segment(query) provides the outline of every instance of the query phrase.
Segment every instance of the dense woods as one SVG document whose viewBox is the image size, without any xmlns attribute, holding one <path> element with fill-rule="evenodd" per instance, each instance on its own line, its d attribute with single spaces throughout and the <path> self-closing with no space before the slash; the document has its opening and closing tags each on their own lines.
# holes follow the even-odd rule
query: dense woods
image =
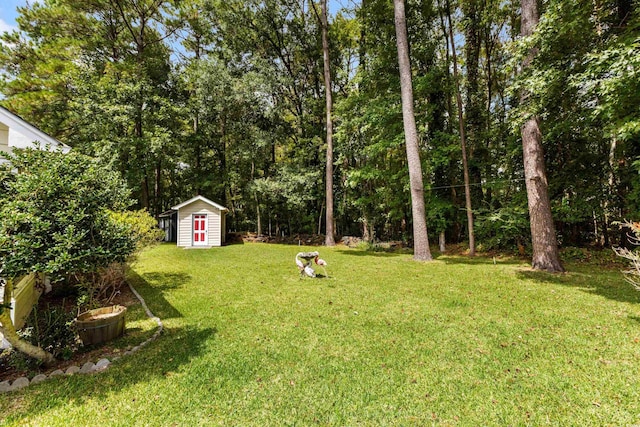
<svg viewBox="0 0 640 427">
<path fill-rule="evenodd" d="M 324 233 L 413 242 L 412 200 L 402 112 L 400 67 L 392 0 L 365 0 L 334 5 L 325 21 L 326 1 L 258 0 L 45 0 L 20 8 L 19 31 L 1 35 L 0 53 L 1 104 L 81 152 L 96 157 L 123 175 L 138 206 L 156 215 L 199 193 L 229 208 L 229 231 L 248 231 L 279 236 L 300 233 Z M 545 0 L 537 2 L 539 21 L 529 33 L 521 27 L 525 3 L 514 0 L 409 0 L 404 5 L 418 151 L 429 234 L 451 242 L 467 242 L 472 228 L 471 248 L 517 248 L 531 245 L 523 139 L 530 123 L 535 122 L 545 173 L 552 223 L 559 245 L 611 245 L 625 239 L 613 222 L 638 217 L 640 192 L 640 19 L 637 0 Z"/>
</svg>

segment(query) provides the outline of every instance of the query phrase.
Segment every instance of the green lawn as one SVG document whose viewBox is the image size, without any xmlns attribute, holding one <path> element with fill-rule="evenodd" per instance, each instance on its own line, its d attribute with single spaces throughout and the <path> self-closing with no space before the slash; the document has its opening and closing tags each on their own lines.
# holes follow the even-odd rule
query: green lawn
<svg viewBox="0 0 640 427">
<path fill-rule="evenodd" d="M 513 425 L 629 426 L 640 422 L 640 294 L 624 282 L 618 270 L 568 264 L 569 274 L 558 276 L 531 272 L 525 264 L 514 261 L 440 256 L 434 263 L 414 263 L 409 255 L 279 245 L 247 244 L 204 250 L 183 250 L 166 244 L 144 254 L 131 273 L 131 280 L 168 329 L 158 340 L 100 374 L 54 379 L 15 393 L 0 395 L 0 424 L 54 426 L 83 425 L 196 426 L 334 425 L 338 426 Z M 293 259 L 298 250 L 318 250 L 329 265 L 329 278 L 300 279 Z"/>
</svg>

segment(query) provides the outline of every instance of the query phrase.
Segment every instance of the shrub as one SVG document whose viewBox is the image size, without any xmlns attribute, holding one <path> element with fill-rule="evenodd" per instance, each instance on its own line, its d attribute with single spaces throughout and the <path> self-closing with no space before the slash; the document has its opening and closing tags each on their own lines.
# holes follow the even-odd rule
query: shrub
<svg viewBox="0 0 640 427">
<path fill-rule="evenodd" d="M 34 373 L 39 372 L 38 370 L 42 362 L 36 359 L 18 351 L 12 348 L 4 349 L 0 354 L 0 363 L 10 367 L 20 372 L 26 372 Z"/>
<path fill-rule="evenodd" d="M 34 272 L 47 274 L 55 283 L 70 278 L 76 278 L 79 284 L 90 285 L 84 290 L 90 299 L 98 298 L 111 288 L 97 287 L 93 279 L 114 263 L 124 263 L 136 249 L 136 242 L 130 226 L 114 219 L 109 211 L 123 211 L 129 204 L 129 190 L 118 174 L 96 160 L 73 151 L 67 154 L 36 149 L 24 149 L 5 156 L 9 163 L 0 164 L 0 270 L 5 277 L 13 278 Z M 55 341 L 48 343 L 38 338 L 36 347 L 22 341 L 19 349 L 47 364 L 53 363 L 54 355 L 42 347 L 50 347 L 51 351 L 67 351 L 57 347 L 58 343 L 66 341 L 58 333 L 66 336 L 66 331 L 59 325 L 67 319 L 55 310 L 47 309 L 44 315 L 55 327 L 47 332 Z M 1 322 L 0 330 L 14 346 L 22 340 L 17 337 L 5 310 L 0 309 Z"/>
<path fill-rule="evenodd" d="M 82 274 L 75 274 L 73 278 L 76 284 L 80 289 L 80 297 L 78 301 L 79 310 L 83 311 L 110 304 L 120 292 L 122 287 L 126 284 L 126 264 L 122 259 L 105 266 L 101 267 L 96 270 Z M 147 247 L 154 245 L 160 242 L 164 236 L 163 231 L 158 228 L 157 222 L 146 210 L 131 211 L 109 212 L 109 220 L 119 227 L 123 229 L 128 237 L 128 244 L 133 243 L 135 249 L 130 252 L 127 247 L 126 253 L 130 253 L 128 260 Z"/>
<path fill-rule="evenodd" d="M 121 262 L 115 262 L 108 266 L 100 268 L 95 272 L 87 273 L 83 275 L 75 275 L 73 279 L 75 280 L 74 284 L 79 288 L 79 294 L 77 302 L 79 311 L 84 311 L 110 304 L 113 300 L 120 292 L 121 288 L 126 284 L 126 264 Z"/>
<path fill-rule="evenodd" d="M 629 261 L 629 268 L 623 271 L 624 276 L 627 281 L 633 285 L 636 289 L 640 290 L 640 255 L 637 250 L 621 247 L 614 247 L 613 249 L 617 255 Z M 640 244 L 640 222 L 631 222 L 627 221 L 621 224 L 623 227 L 629 229 L 630 231 L 629 241 L 636 246 Z"/>
<path fill-rule="evenodd" d="M 64 300 L 62 306 L 50 306 L 47 302 L 45 310 L 40 310 L 36 305 L 30 316 L 27 329 L 32 331 L 28 341 L 38 346 L 51 353 L 55 358 L 68 359 L 77 348 L 77 335 L 74 322 L 75 314 L 64 310 Z"/>
<path fill-rule="evenodd" d="M 1 166 L 5 173 L 1 174 L 0 193 L 0 269 L 6 277 L 15 277 L 34 272 L 46 273 L 55 281 L 73 274 L 93 273 L 115 262 L 123 262 L 137 248 L 129 227 L 113 219 L 108 210 L 117 211 L 125 209 L 128 204 L 128 190 L 123 181 L 117 174 L 95 160 L 75 152 L 66 154 L 30 149 L 16 151 L 7 157 L 10 163 Z"/>
<path fill-rule="evenodd" d="M 476 220 L 475 229 L 477 241 L 482 243 L 483 250 L 500 249 L 506 249 L 522 251 L 529 241 L 530 229 L 528 218 L 528 212 L 526 206 L 518 207 L 506 207 L 491 211 L 479 210 Z"/>
<path fill-rule="evenodd" d="M 73 313 L 65 311 L 63 307 L 50 306 L 48 302 L 43 310 L 36 306 L 27 319 L 26 324 L 18 333 L 21 339 L 47 351 L 57 358 L 66 360 L 70 358 L 78 346 L 78 342 Z M 19 371 L 37 371 L 42 362 L 32 357 L 10 348 L 3 351 L 0 355 L 0 362 L 5 364 Z"/>
<path fill-rule="evenodd" d="M 147 247 L 152 246 L 161 242 L 164 236 L 164 232 L 159 228 L 156 219 L 148 213 L 145 209 L 134 211 L 128 211 L 110 212 L 111 219 L 127 228 L 136 245 L 136 253 Z"/>
<path fill-rule="evenodd" d="M 563 261 L 568 261 L 580 263 L 588 263 L 592 265 L 612 266 L 620 264 L 619 260 L 614 253 L 608 250 L 597 248 L 592 248 L 564 247 L 560 249 L 560 256 Z"/>
</svg>

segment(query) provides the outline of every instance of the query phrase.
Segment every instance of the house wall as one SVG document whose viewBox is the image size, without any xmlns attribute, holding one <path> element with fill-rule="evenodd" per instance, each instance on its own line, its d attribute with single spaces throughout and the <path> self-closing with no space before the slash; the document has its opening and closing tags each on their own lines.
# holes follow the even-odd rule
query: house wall
<svg viewBox="0 0 640 427">
<path fill-rule="evenodd" d="M 36 274 L 33 273 L 22 278 L 15 286 L 12 297 L 11 304 L 12 308 L 10 314 L 13 324 L 16 329 L 20 329 L 24 326 L 29 315 L 42 293 L 42 289 L 36 286 L 37 280 Z"/>
<path fill-rule="evenodd" d="M 208 240 L 208 246 L 221 246 L 223 242 L 222 238 L 223 214 L 212 206 L 202 201 L 198 200 L 190 204 L 179 209 L 178 216 L 178 233 L 177 246 L 182 247 L 189 247 L 193 246 L 192 237 L 193 214 L 207 214 L 208 228 L 207 236 Z"/>
<path fill-rule="evenodd" d="M 5 124 L 0 123 L 0 151 L 6 152 L 10 153 L 11 151 L 9 147 L 9 130 L 8 126 L 4 125 Z"/>
<path fill-rule="evenodd" d="M 14 129 L 10 128 L 3 123 L 0 123 L 0 151 L 10 153 L 16 148 L 22 148 L 35 147 L 37 143 L 35 141 Z M 54 145 L 47 148 L 51 151 L 57 149 Z M 40 146 L 45 149 L 44 143 Z"/>
<path fill-rule="evenodd" d="M 16 330 L 23 328 L 29 315 L 34 307 L 37 303 L 44 289 L 48 289 L 44 292 L 49 292 L 51 287 L 47 288 L 48 279 L 43 275 L 38 276 L 32 272 L 30 275 L 22 277 L 15 283 L 10 302 L 10 318 Z M 0 332 L 0 350 L 12 348 Z M 3 302 L 4 292 L 3 283 L 5 282 L 0 278 L 0 302 Z M 38 286 L 38 281 L 46 286 Z"/>
<path fill-rule="evenodd" d="M 8 132 L 8 143 L 9 147 L 18 148 L 22 148 L 35 147 L 38 140 L 34 140 L 26 136 L 12 128 L 10 128 Z M 42 148 L 44 148 L 45 142 L 41 142 Z M 49 150 L 54 150 L 56 147 L 49 147 Z"/>
<path fill-rule="evenodd" d="M 20 148 L 35 147 L 36 143 L 30 138 L 15 130 L 10 128 L 6 125 L 4 123 L 0 123 L 0 151 L 11 152 L 13 148 Z M 49 147 L 50 151 L 56 148 L 54 147 Z"/>
<path fill-rule="evenodd" d="M 25 121 L 8 110 L 0 106 L 0 151 L 11 153 L 14 149 L 18 148 L 37 147 L 36 141 L 40 143 L 41 148 L 46 148 L 51 151 L 60 149 L 64 154 L 70 151 L 71 147 L 65 145 Z M 0 156 L 0 163 L 7 161 Z"/>
</svg>

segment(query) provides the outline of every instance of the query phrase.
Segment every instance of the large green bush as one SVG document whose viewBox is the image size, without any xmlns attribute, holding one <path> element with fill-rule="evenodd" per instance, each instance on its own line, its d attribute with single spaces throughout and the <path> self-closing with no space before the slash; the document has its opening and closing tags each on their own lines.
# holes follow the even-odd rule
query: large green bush
<svg viewBox="0 0 640 427">
<path fill-rule="evenodd" d="M 15 277 L 34 272 L 43 272 L 56 281 L 74 274 L 85 274 L 95 272 L 115 262 L 123 262 L 136 248 L 136 241 L 127 225 L 114 219 L 109 211 L 123 211 L 129 204 L 129 192 L 121 178 L 114 172 L 90 157 L 74 152 L 66 154 L 26 148 L 5 156 L 9 162 L 0 166 L 0 269 L 5 277 Z"/>
</svg>

